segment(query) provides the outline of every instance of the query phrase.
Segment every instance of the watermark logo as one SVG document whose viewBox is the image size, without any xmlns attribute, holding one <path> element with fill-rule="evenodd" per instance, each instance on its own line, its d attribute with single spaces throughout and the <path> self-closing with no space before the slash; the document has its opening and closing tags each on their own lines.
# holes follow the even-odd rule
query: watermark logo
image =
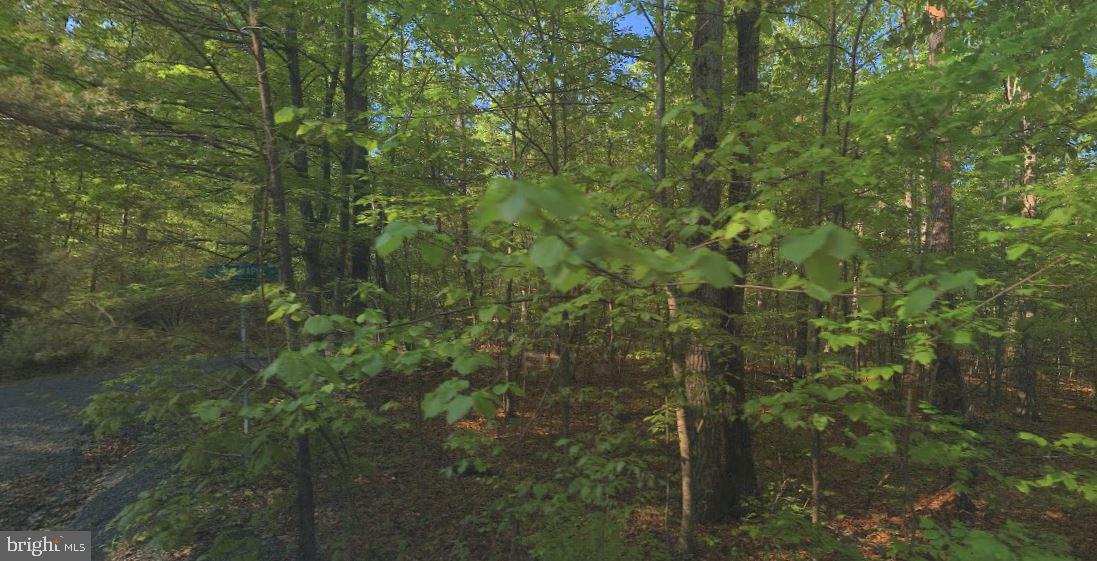
<svg viewBox="0 0 1097 561">
<path fill-rule="evenodd" d="M 91 532 L 87 531 L 0 531 L 0 561 L 91 561 Z"/>
</svg>

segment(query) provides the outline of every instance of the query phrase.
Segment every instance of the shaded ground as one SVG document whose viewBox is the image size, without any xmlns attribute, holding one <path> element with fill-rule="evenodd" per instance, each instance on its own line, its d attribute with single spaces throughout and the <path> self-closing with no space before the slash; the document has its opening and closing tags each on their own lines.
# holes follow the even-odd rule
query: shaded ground
<svg viewBox="0 0 1097 561">
<path fill-rule="evenodd" d="M 103 383 L 121 372 L 115 369 L 44 376 L 0 384 L 0 528 L 17 530 L 58 529 L 91 530 L 93 539 L 93 560 L 108 559 L 108 550 L 118 534 L 110 525 L 114 517 L 142 491 L 153 487 L 169 472 L 171 458 L 151 459 L 142 447 L 129 442 L 110 440 L 95 442 L 91 433 L 81 422 L 81 412 Z M 198 368 L 209 371 L 225 367 L 224 359 L 192 362 Z"/>
<path fill-rule="evenodd" d="M 562 460 L 554 443 L 559 435 L 558 405 L 546 398 L 550 377 L 544 372 L 531 372 L 519 417 L 492 429 L 476 418 L 460 422 L 460 428 L 487 434 L 502 447 L 492 469 L 501 479 L 475 476 L 450 479 L 439 473 L 460 455 L 441 446 L 450 429 L 441 419 L 422 421 L 419 406 L 421 395 L 441 379 L 430 375 L 414 380 L 387 376 L 368 386 L 362 397 L 374 407 L 393 399 L 403 406 L 389 415 L 394 423 L 368 429 L 354 438 L 351 456 L 365 466 L 342 466 L 324 444 L 317 448 L 320 537 L 326 553 L 342 552 L 345 559 L 409 560 L 430 559 L 525 559 L 523 535 L 532 528 L 499 528 L 488 506 L 512 490 L 515 481 L 527 477 L 550 480 L 553 461 Z M 107 558 L 102 549 L 113 538 L 108 522 L 142 490 L 151 487 L 167 473 L 169 459 L 155 466 L 138 446 L 111 441 L 95 443 L 79 423 L 79 409 L 111 373 L 101 372 L 47 377 L 0 385 L 0 529 L 60 528 L 93 529 L 97 541 L 96 560 Z M 899 538 L 905 510 L 891 462 L 855 465 L 827 456 L 825 525 L 871 558 L 882 558 L 889 542 Z M 1045 388 L 1045 421 L 1024 424 L 1007 414 L 983 429 L 986 435 L 1000 433 L 1002 444 L 984 466 L 1026 477 L 1037 476 L 1046 460 L 1039 451 L 1017 446 L 1013 436 L 1021 429 L 1052 436 L 1069 430 L 1087 432 L 1097 424 L 1097 412 L 1088 406 L 1089 388 L 1049 381 Z M 994 492 L 979 485 L 975 526 L 995 526 L 1007 519 L 1021 520 L 1040 530 L 1069 535 L 1075 555 L 1082 560 L 1097 547 L 1097 511 L 1091 507 L 1069 508 L 1045 495 Z M 761 469 L 768 503 L 787 500 L 803 505 L 809 470 L 804 443 L 771 425 L 756 428 L 756 458 Z M 676 521 L 676 489 L 671 486 L 668 509 L 661 488 L 653 500 L 637 502 L 629 535 L 655 543 L 672 541 Z M 731 524 L 702 528 L 707 544 L 702 559 L 767 559 L 766 546 Z M 952 517 L 946 475 L 921 469 L 914 474 L 914 509 L 921 515 Z M 619 419 L 627 426 L 644 429 L 643 418 L 661 405 L 640 392 L 615 396 Z M 610 404 L 597 399 L 575 406 L 572 427 L 577 432 L 594 430 L 594 416 L 611 409 Z M 292 520 L 285 520 L 285 528 L 262 557 L 274 560 L 292 555 Z M 124 544 L 110 559 L 131 561 L 161 559 Z M 622 379 L 588 375 L 582 382 L 609 388 L 622 386 Z M 672 462 L 652 464 L 662 481 L 674 472 Z M 196 366 L 210 371 L 225 365 L 219 361 L 205 361 Z M 637 384 L 649 376 L 641 372 L 623 373 Z"/>
<path fill-rule="evenodd" d="M 21 530 L 55 527 L 83 502 L 84 496 L 77 475 L 83 463 L 84 453 L 90 449 L 91 435 L 81 424 L 80 412 L 103 381 L 111 376 L 112 372 L 95 372 L 34 378 L 0 385 L 0 527 Z"/>
<path fill-rule="evenodd" d="M 490 506 L 513 490 L 516 481 L 528 477 L 551 481 L 553 464 L 563 461 L 556 443 L 560 429 L 558 405 L 552 402 L 547 372 L 530 374 L 526 397 L 520 401 L 520 416 L 493 428 L 475 416 L 448 428 L 442 420 L 421 421 L 418 399 L 409 388 L 432 388 L 442 377 L 414 381 L 402 378 L 375 380 L 365 393 L 379 403 L 392 398 L 403 405 L 390 416 L 404 425 L 370 429 L 353 452 L 373 465 L 369 473 L 348 483 L 330 461 L 321 480 L 321 542 L 338 542 L 357 559 L 459 559 L 528 560 L 526 535 L 541 528 L 500 528 Z M 827 453 L 824 462 L 824 524 L 827 533 L 871 559 L 888 559 L 888 546 L 901 539 L 907 510 L 895 458 L 854 464 Z M 1092 433 L 1097 424 L 1097 411 L 1088 406 L 1092 389 L 1063 380 L 1044 379 L 1042 389 L 1044 421 L 1025 423 L 1005 410 L 982 422 L 978 431 L 986 441 L 990 456 L 974 467 L 984 474 L 991 470 L 1022 478 L 1040 477 L 1046 464 L 1066 469 L 1085 467 L 1056 456 L 1051 462 L 1045 452 L 1017 441 L 1018 431 L 1029 431 L 1053 438 L 1065 432 Z M 1036 532 L 1065 535 L 1075 558 L 1087 561 L 1097 549 L 1097 507 L 1063 499 L 1061 490 L 1037 490 L 1024 495 L 983 474 L 973 490 L 976 511 L 965 520 L 975 528 L 998 528 L 1008 520 L 1020 521 Z M 802 510 L 808 505 L 810 471 L 808 438 L 771 424 L 755 427 L 755 457 L 759 466 L 766 510 L 784 502 Z M 649 558 L 659 558 L 659 544 L 673 544 L 677 527 L 677 482 L 673 480 L 675 463 L 653 461 L 659 483 L 671 478 L 668 502 L 661 487 L 651 498 L 636 501 L 627 535 L 637 543 L 645 543 Z M 777 540 L 751 535 L 738 524 L 703 526 L 701 559 L 714 561 L 811 559 L 791 545 L 776 553 Z M 458 459 L 459 453 L 443 450 L 442 442 L 453 428 L 481 432 L 502 446 L 491 470 L 502 478 L 472 476 L 447 479 L 438 472 Z M 915 514 L 946 523 L 960 519 L 948 469 L 920 466 L 912 472 L 911 497 Z M 595 416 L 620 407 L 617 417 L 627 427 L 646 432 L 644 418 L 662 405 L 644 392 L 613 393 L 612 402 L 599 398 L 575 405 L 571 424 L 575 433 L 595 430 Z M 580 382 L 607 389 L 641 384 L 652 375 L 629 370 L 614 378 L 605 368 L 585 370 Z M 491 374 L 481 374 L 474 387 L 491 383 Z M 839 445 L 838 435 L 830 434 L 825 446 Z M 806 532 L 804 542 L 814 539 Z"/>
<path fill-rule="evenodd" d="M 142 491 L 155 485 L 167 471 L 166 463 L 150 466 L 142 449 L 114 441 L 94 442 L 91 433 L 81 422 L 81 411 L 102 383 L 118 373 L 110 370 L 39 377 L 0 385 L 0 528 L 21 530 L 46 529 L 91 530 L 93 559 L 99 561 L 108 558 L 108 550 L 117 533 L 109 525 L 112 519 Z"/>
</svg>

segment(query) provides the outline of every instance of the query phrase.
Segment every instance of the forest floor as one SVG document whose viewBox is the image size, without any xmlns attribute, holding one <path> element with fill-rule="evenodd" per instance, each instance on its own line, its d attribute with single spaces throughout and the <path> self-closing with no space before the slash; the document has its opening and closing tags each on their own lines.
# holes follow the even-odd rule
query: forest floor
<svg viewBox="0 0 1097 561">
<path fill-rule="evenodd" d="M 319 465 L 320 538 L 330 552 L 342 551 L 344 559 L 410 561 L 478 559 L 520 561 L 529 545 L 522 537 L 543 528 L 500 527 L 500 506 L 521 504 L 521 500 L 505 500 L 522 479 L 552 480 L 554 468 L 566 463 L 556 443 L 560 435 L 559 406 L 546 396 L 552 378 L 544 368 L 531 372 L 518 417 L 506 421 L 462 420 L 457 427 L 486 435 L 500 445 L 487 475 L 448 477 L 441 473 L 460 457 L 443 445 L 451 429 L 440 419 L 423 420 L 418 406 L 422 396 L 444 376 L 425 374 L 415 381 L 382 377 L 363 391 L 371 406 L 394 400 L 401 404 L 391 423 L 368 431 L 353 443 L 354 455 L 365 458 L 369 469 L 347 471 L 321 450 Z M 154 484 L 162 474 L 141 459 L 141 447 L 115 440 L 95 443 L 79 421 L 79 409 L 111 371 L 42 377 L 0 385 L 0 528 L 91 528 L 101 546 L 114 537 L 107 523 L 137 492 Z M 860 465 L 829 457 L 824 465 L 826 500 L 823 515 L 830 533 L 870 558 L 885 559 L 888 545 L 902 538 L 905 507 L 895 465 L 875 461 Z M 1042 389 L 1043 421 L 1026 423 L 1008 415 L 996 415 L 979 429 L 992 452 L 978 469 L 1034 478 L 1050 460 L 1039 450 L 1019 443 L 1014 437 L 1019 430 L 1054 437 L 1066 432 L 1091 432 L 1097 425 L 1097 412 L 1088 406 L 1092 390 L 1081 383 L 1060 379 Z M 1066 536 L 1076 558 L 1089 561 L 1097 549 L 1097 509 L 1079 504 L 1074 511 L 1039 490 L 1024 496 L 984 477 L 976 481 L 972 494 L 977 510 L 964 519 L 975 527 L 996 527 L 1007 519 Z M 804 511 L 810 474 L 807 440 L 773 425 L 760 425 L 755 432 L 755 453 L 766 509 L 781 504 Z M 673 469 L 671 450 L 657 445 L 647 451 L 658 482 L 645 496 L 627 498 L 631 511 L 626 541 L 641 545 L 647 559 L 666 559 L 676 527 L 676 488 L 661 483 Z M 663 404 L 639 397 L 653 392 L 595 392 L 572 408 L 572 434 L 596 431 L 598 414 L 614 411 L 614 418 L 642 439 L 650 432 L 645 419 Z M 774 554 L 774 541 L 732 523 L 702 528 L 702 559 L 798 559 L 795 544 L 785 544 L 783 553 Z M 926 468 L 912 472 L 914 511 L 944 521 L 960 517 L 945 472 Z M 579 383 L 595 388 L 638 387 L 656 378 L 641 371 L 611 374 L 612 368 L 591 368 L 598 376 L 582 376 Z M 111 559 L 149 558 L 124 545 Z M 280 538 L 291 552 L 292 522 L 288 520 Z"/>
<path fill-rule="evenodd" d="M 0 529 L 26 530 L 45 529 L 75 529 L 92 531 L 92 561 L 120 558 L 109 553 L 119 533 L 110 525 L 115 516 L 141 492 L 155 486 L 167 473 L 170 466 L 168 459 L 153 460 L 136 439 L 95 439 L 82 420 L 82 411 L 104 382 L 126 370 L 122 365 L 108 368 L 84 369 L 21 379 L 0 384 Z M 198 369 L 213 370 L 224 366 L 223 360 L 191 361 Z"/>
<path fill-rule="evenodd" d="M 359 443 L 373 463 L 373 470 L 349 486 L 330 483 L 340 479 L 331 473 L 320 501 L 331 509 L 322 522 L 330 539 L 338 539 L 343 549 L 356 552 L 355 559 L 416 560 L 451 559 L 523 560 L 529 544 L 516 536 L 543 529 L 500 527 L 499 507 L 517 482 L 535 476 L 548 481 L 565 457 L 556 443 L 560 436 L 560 411 L 545 391 L 552 377 L 544 371 L 531 377 L 517 417 L 506 421 L 464 420 L 456 426 L 491 436 L 501 447 L 488 476 L 447 477 L 441 473 L 461 456 L 444 448 L 445 437 L 453 430 L 440 419 L 422 420 L 418 402 L 405 380 L 381 380 L 366 390 L 369 402 L 401 401 L 395 425 L 377 429 Z M 1049 491 L 1019 492 L 984 474 L 996 471 L 1015 477 L 1038 477 L 1046 464 L 1064 468 L 1077 467 L 1016 439 L 1017 432 L 1026 431 L 1052 438 L 1068 432 L 1092 433 L 1097 424 L 1097 410 L 1092 409 L 1092 389 L 1082 381 L 1055 380 L 1041 388 L 1044 410 L 1041 422 L 1023 421 L 1005 412 L 980 418 L 977 429 L 990 454 L 973 469 L 977 474 L 971 493 L 976 511 L 961 514 L 946 469 L 913 467 L 911 491 L 915 513 L 944 523 L 960 520 L 976 528 L 997 528 L 1010 519 L 1033 529 L 1066 537 L 1073 556 L 1083 561 L 1093 560 L 1097 545 L 1097 508 L 1080 501 L 1053 499 Z M 824 524 L 840 544 L 855 548 L 868 559 L 888 559 L 888 547 L 903 537 L 906 506 L 896 464 L 888 459 L 856 464 L 829 455 L 824 462 Z M 805 514 L 809 503 L 810 467 L 808 439 L 771 424 L 756 427 L 754 446 L 765 509 L 773 510 L 779 503 Z M 651 466 L 660 470 L 657 487 L 645 496 L 632 498 L 627 540 L 641 545 L 645 559 L 668 559 L 677 527 L 677 483 L 664 488 L 664 482 L 675 467 L 669 447 L 652 451 Z M 701 528 L 702 560 L 814 559 L 796 554 L 796 542 L 782 544 L 776 554 L 774 536 L 760 536 L 735 523 Z M 663 404 L 638 396 L 652 392 L 594 392 L 588 400 L 572 407 L 572 434 L 597 430 L 597 415 L 616 410 L 615 418 L 641 436 L 650 432 L 645 419 Z M 579 383 L 597 388 L 641 387 L 656 377 L 639 371 L 612 375 L 609 367 L 597 367 L 596 375 L 580 377 Z M 420 395 L 445 377 L 427 377 L 418 381 Z M 818 559 L 845 559 L 840 555 Z M 839 442 L 824 442 L 824 449 Z"/>
<path fill-rule="evenodd" d="M 30 378 L 0 385 L 0 528 L 21 530 L 77 527 L 94 532 L 93 550 L 101 550 L 109 534 L 105 525 L 126 505 L 128 493 L 108 494 L 85 509 L 102 473 L 100 456 L 114 454 L 107 444 L 94 446 L 92 436 L 81 422 L 81 411 L 102 383 L 116 372 L 100 370 Z M 79 524 L 68 525 L 77 516 L 82 518 Z"/>
</svg>

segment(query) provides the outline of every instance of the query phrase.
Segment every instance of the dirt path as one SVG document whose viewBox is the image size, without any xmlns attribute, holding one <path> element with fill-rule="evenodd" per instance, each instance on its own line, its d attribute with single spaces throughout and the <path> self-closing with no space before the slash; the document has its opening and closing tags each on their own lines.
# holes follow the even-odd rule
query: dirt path
<svg viewBox="0 0 1097 561">
<path fill-rule="evenodd" d="M 78 482 L 73 480 L 82 462 L 82 457 L 91 440 L 91 435 L 81 424 L 80 411 L 104 380 L 111 376 L 110 371 L 40 377 L 0 384 L 0 527 L 7 529 L 27 530 L 55 524 L 57 519 L 80 504 L 83 496 L 72 496 Z"/>
<path fill-rule="evenodd" d="M 104 469 L 96 462 L 88 462 L 86 456 L 92 445 L 92 434 L 81 422 L 81 411 L 103 382 L 115 375 L 118 371 L 100 371 L 48 376 L 0 384 L 0 528 L 13 530 L 64 529 L 90 530 L 93 534 L 93 560 L 105 560 L 111 542 L 117 534 L 109 526 L 110 521 L 143 490 L 154 486 L 166 473 L 166 466 L 149 466 L 140 448 L 130 453 L 119 462 Z"/>
<path fill-rule="evenodd" d="M 124 507 L 135 500 L 140 492 L 152 488 L 170 473 L 173 458 L 152 458 L 140 442 L 101 462 L 103 453 L 95 453 L 91 431 L 82 425 L 81 412 L 104 382 L 124 371 L 116 369 L 42 376 L 20 381 L 0 383 L 0 529 L 19 530 L 54 529 L 91 530 L 93 538 L 93 561 L 108 559 L 111 542 L 119 535 L 109 524 Z M 187 361 L 198 371 L 209 373 L 233 366 L 230 359 L 212 358 Z"/>
</svg>

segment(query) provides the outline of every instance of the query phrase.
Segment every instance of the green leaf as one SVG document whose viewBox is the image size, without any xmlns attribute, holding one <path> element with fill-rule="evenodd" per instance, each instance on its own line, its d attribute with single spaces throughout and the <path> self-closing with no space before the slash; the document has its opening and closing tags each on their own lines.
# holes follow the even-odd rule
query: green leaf
<svg viewBox="0 0 1097 561">
<path fill-rule="evenodd" d="M 838 259 L 845 260 L 850 258 L 860 252 L 860 247 L 856 237 L 853 233 L 832 224 L 827 224 L 822 228 L 826 228 L 827 233 L 826 242 L 826 250 L 829 255 Z M 832 226 L 827 229 L 826 226 Z"/>
<path fill-rule="evenodd" d="M 706 113 L 708 109 L 698 102 L 692 102 L 673 107 L 665 114 L 660 124 L 665 127 L 683 112 L 689 112 L 698 115 Z"/>
<path fill-rule="evenodd" d="M 694 267 L 696 276 L 708 284 L 717 288 L 724 288 L 730 286 L 734 283 L 734 275 L 738 268 L 724 256 L 707 249 L 700 249 Z"/>
<path fill-rule="evenodd" d="M 1019 432 L 1018 436 L 1020 440 L 1031 442 L 1041 447 L 1047 447 L 1049 444 L 1048 440 L 1045 438 L 1035 434 L 1027 432 Z"/>
<path fill-rule="evenodd" d="M 722 229 L 713 233 L 713 238 L 716 239 L 730 240 L 735 238 L 748 229 L 748 225 L 742 222 L 735 221 L 731 221 Z"/>
<path fill-rule="evenodd" d="M 354 143 L 365 150 L 368 154 L 377 150 L 379 146 L 379 143 L 377 139 L 365 137 L 360 135 L 354 135 L 353 138 Z"/>
<path fill-rule="evenodd" d="M 587 278 L 586 269 L 561 267 L 557 270 L 555 274 L 549 275 L 548 280 L 552 288 L 560 292 L 566 292 L 577 286 Z"/>
<path fill-rule="evenodd" d="M 475 411 L 482 416 L 490 418 L 494 416 L 498 406 L 494 395 L 487 391 L 482 390 L 473 393 L 471 397 L 473 401 L 472 406 Z"/>
<path fill-rule="evenodd" d="M 420 254 L 428 265 L 434 266 L 438 266 L 442 264 L 446 256 L 445 251 L 442 247 L 434 243 L 427 242 L 419 245 Z"/>
<path fill-rule="evenodd" d="M 530 200 L 542 211 L 564 220 L 574 219 L 589 210 L 589 202 L 583 191 L 563 177 L 559 176 L 553 176 L 546 179 L 537 186 L 526 184 L 520 188 L 527 192 Z"/>
<path fill-rule="evenodd" d="M 456 67 L 464 68 L 469 67 L 473 67 L 482 63 L 481 57 L 465 53 L 460 53 L 455 57 L 453 62 Z"/>
<path fill-rule="evenodd" d="M 782 256 L 790 261 L 798 264 L 802 264 L 810 257 L 816 253 L 826 243 L 826 235 L 819 230 L 817 230 L 809 235 L 791 236 L 785 239 L 780 246 L 779 251 Z"/>
<path fill-rule="evenodd" d="M 1075 209 L 1059 207 L 1052 210 L 1044 220 L 1044 226 L 1055 226 L 1066 225 L 1070 223 L 1075 213 Z"/>
<path fill-rule="evenodd" d="M 334 329 L 334 324 L 329 316 L 319 315 L 314 315 L 307 320 L 303 326 L 303 330 L 306 334 L 315 336 L 324 335 L 330 332 Z"/>
<path fill-rule="evenodd" d="M 267 367 L 267 372 L 290 385 L 295 387 L 308 378 L 312 374 L 313 370 L 308 359 L 298 352 L 292 352 L 284 351 L 278 358 Z"/>
<path fill-rule="evenodd" d="M 858 296 L 858 302 L 862 311 L 869 314 L 874 314 L 880 310 L 883 306 L 884 299 L 883 294 L 880 290 L 874 287 L 866 287 Z"/>
<path fill-rule="evenodd" d="M 1012 261 L 1017 260 L 1033 247 L 1033 246 L 1027 243 L 1019 243 L 1009 247 L 1006 252 L 1006 259 Z"/>
<path fill-rule="evenodd" d="M 446 405 L 446 420 L 448 424 L 452 424 L 467 415 L 474 403 L 473 397 L 466 395 L 457 395 Z"/>
<path fill-rule="evenodd" d="M 370 377 L 375 376 L 384 370 L 385 365 L 384 358 L 378 353 L 374 352 L 361 362 L 361 369 L 363 373 Z"/>
<path fill-rule="evenodd" d="M 903 306 L 900 314 L 904 319 L 908 319 L 923 313 L 929 309 L 936 298 L 936 293 L 933 289 L 926 287 L 921 287 L 909 293 L 903 301 Z"/>
<path fill-rule="evenodd" d="M 515 222 L 530 212 L 533 208 L 528 199 L 523 192 L 516 190 L 510 196 L 502 201 L 498 206 L 498 214 L 508 222 Z"/>
<path fill-rule="evenodd" d="M 497 317 L 502 320 L 504 320 L 508 318 L 510 314 L 509 310 L 506 306 L 499 304 L 494 304 L 480 309 L 478 312 L 478 318 L 484 322 L 488 322 Z"/>
<path fill-rule="evenodd" d="M 860 246 L 854 234 L 831 223 L 827 223 L 808 234 L 787 237 L 782 243 L 779 250 L 783 257 L 800 265 L 814 256 L 824 253 L 831 258 L 839 260 L 846 260 L 861 252 Z"/>
<path fill-rule="evenodd" d="M 280 109 L 274 114 L 274 120 L 276 124 L 283 124 L 291 122 L 296 118 L 299 109 L 291 105 Z"/>
<path fill-rule="evenodd" d="M 553 236 L 541 237 L 529 250 L 530 259 L 533 263 L 538 266 L 545 269 L 551 268 L 559 264 L 565 260 L 568 254 L 569 249 L 565 243 L 557 237 Z"/>
<path fill-rule="evenodd" d="M 951 273 L 943 273 L 938 279 L 937 284 L 941 291 L 950 291 L 959 288 L 963 288 L 974 289 L 977 279 L 976 271 L 968 270 Z"/>
<path fill-rule="evenodd" d="M 500 396 L 508 392 L 513 395 L 521 397 L 525 395 L 524 389 L 519 385 L 512 382 L 498 383 L 491 390 L 493 394 Z"/>
<path fill-rule="evenodd" d="M 809 283 L 805 287 L 805 291 L 809 297 L 822 302 L 829 302 L 833 296 L 833 295 L 830 291 L 823 287 L 818 285 Z"/>
<path fill-rule="evenodd" d="M 450 407 L 454 399 L 458 397 L 460 393 L 469 388 L 469 382 L 465 380 L 453 378 L 441 383 L 438 387 L 424 396 L 422 405 L 425 417 L 430 418 L 436 416 Z"/>
<path fill-rule="evenodd" d="M 230 403 L 228 400 L 220 399 L 215 400 L 208 400 L 197 403 L 193 409 L 194 413 L 204 422 L 211 422 L 219 418 L 223 409 Z"/>
<path fill-rule="evenodd" d="M 494 363 L 490 355 L 480 352 L 466 354 L 456 359 L 452 365 L 452 369 L 464 375 L 470 374 L 481 368 L 493 365 Z"/>
<path fill-rule="evenodd" d="M 421 231 L 429 231 L 434 228 L 430 225 L 400 221 L 394 221 L 386 225 L 382 233 L 378 237 L 375 242 L 375 248 L 379 255 L 383 257 L 388 255 L 400 247 L 403 242 L 407 239 L 414 236 Z"/>
<path fill-rule="evenodd" d="M 841 288 L 843 284 L 841 280 L 841 271 L 839 261 L 827 254 L 821 253 L 816 253 L 803 262 L 804 270 L 806 276 L 809 280 L 831 292 L 838 292 Z"/>
<path fill-rule="evenodd" d="M 366 308 L 362 313 L 357 316 L 356 321 L 361 324 L 375 324 L 373 325 L 384 323 L 385 319 L 383 311 L 375 308 Z"/>
<path fill-rule="evenodd" d="M 952 338 L 953 344 L 958 346 L 969 345 L 973 343 L 973 338 L 971 332 L 964 330 L 954 331 Z"/>
<path fill-rule="evenodd" d="M 930 366 L 935 358 L 935 351 L 930 347 L 928 348 L 919 348 L 912 351 L 911 356 L 912 360 L 924 366 Z"/>
</svg>

